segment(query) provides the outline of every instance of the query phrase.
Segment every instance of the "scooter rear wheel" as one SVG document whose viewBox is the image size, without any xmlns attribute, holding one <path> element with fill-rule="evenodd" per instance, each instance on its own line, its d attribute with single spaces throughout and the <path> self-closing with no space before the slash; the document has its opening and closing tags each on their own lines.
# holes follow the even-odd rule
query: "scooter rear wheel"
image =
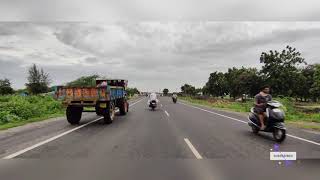
<svg viewBox="0 0 320 180">
<path fill-rule="evenodd" d="M 252 127 L 252 131 L 254 134 L 258 134 L 259 133 L 259 129 L 256 127 Z"/>
<path fill-rule="evenodd" d="M 278 142 L 280 142 L 284 141 L 284 140 L 286 137 L 286 130 L 282 129 L 274 129 L 273 134 L 274 139 Z"/>
</svg>

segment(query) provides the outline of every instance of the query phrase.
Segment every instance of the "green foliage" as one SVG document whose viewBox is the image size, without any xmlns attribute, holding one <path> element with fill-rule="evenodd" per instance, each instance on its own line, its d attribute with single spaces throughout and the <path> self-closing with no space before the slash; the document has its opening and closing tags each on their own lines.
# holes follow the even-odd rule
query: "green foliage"
<svg viewBox="0 0 320 180">
<path fill-rule="evenodd" d="M 166 95 L 167 95 L 169 91 L 166 87 L 164 90 L 163 88 L 163 94 Z"/>
<path fill-rule="evenodd" d="M 44 72 L 45 71 L 41 68 L 40 70 L 34 63 L 29 69 L 28 71 L 28 75 L 27 80 L 28 78 L 28 83 L 26 83 L 27 89 L 31 95 L 32 94 L 37 95 L 37 94 L 44 93 L 48 92 L 50 83 L 49 74 Z"/>
<path fill-rule="evenodd" d="M 188 96 L 190 97 L 181 97 L 181 99 L 183 99 L 195 104 L 205 105 L 206 106 L 214 108 L 229 109 L 238 112 L 249 112 L 251 107 L 253 106 L 253 102 L 236 102 L 224 99 L 211 98 L 207 98 L 203 99 L 192 97 Z"/>
<path fill-rule="evenodd" d="M 243 67 L 239 69 L 234 67 L 235 68 L 229 68 L 227 73 L 217 72 L 211 73 L 207 83 L 203 88 L 204 95 L 205 94 L 211 95 L 215 97 L 222 96 L 222 97 L 228 94 L 234 98 L 241 96 L 245 94 L 253 96 L 258 92 L 260 87 L 262 84 L 263 79 L 259 73 L 256 68 L 245 68 Z"/>
<path fill-rule="evenodd" d="M 88 76 L 83 76 L 75 80 L 68 83 L 67 82 L 67 86 L 80 87 L 94 87 L 96 84 L 96 79 L 101 77 L 98 75 L 92 75 Z"/>
<path fill-rule="evenodd" d="M 228 91 L 231 97 L 235 98 L 243 95 L 244 94 L 251 95 L 249 96 L 254 96 L 258 92 L 260 87 L 261 87 L 263 79 L 259 74 L 259 72 L 254 68 L 246 68 L 242 67 L 241 69 L 234 68 L 230 68 L 226 74 L 225 72 L 225 76 L 227 81 L 227 85 Z"/>
<path fill-rule="evenodd" d="M 12 96 L 0 96 L 0 124 L 3 124 L 13 122 L 22 121 L 26 121 L 32 118 L 40 118 L 49 115 L 54 114 L 63 113 L 63 108 L 60 102 L 56 100 L 49 96 L 29 96 L 25 97 L 14 95 Z"/>
<path fill-rule="evenodd" d="M 206 91 L 206 95 L 207 94 L 214 96 L 224 96 L 227 91 L 227 83 L 225 75 L 221 72 L 215 72 L 211 73 L 209 78 L 208 81 L 205 86 Z"/>
<path fill-rule="evenodd" d="M 227 95 L 234 98 L 240 97 L 244 94 L 248 95 L 252 97 L 259 92 L 261 86 L 266 85 L 271 86 L 272 94 L 275 96 L 291 97 L 300 98 L 301 102 L 303 99 L 306 100 L 312 99 L 316 102 L 320 95 L 320 65 L 318 64 L 304 66 L 300 66 L 306 63 L 300 52 L 299 52 L 294 48 L 288 46 L 281 52 L 271 50 L 268 52 L 262 52 L 260 59 L 260 61 L 263 65 L 261 70 L 259 71 L 255 68 L 244 68 L 246 67 L 238 68 L 234 67 L 228 69 L 228 71 L 224 73 L 216 71 L 210 74 L 208 81 L 205 85 L 202 90 L 204 94 L 216 97 Z"/>
<path fill-rule="evenodd" d="M 129 88 L 129 86 L 126 90 L 128 96 L 133 96 L 135 94 L 139 94 L 140 93 L 138 89 L 136 88 Z"/>
<path fill-rule="evenodd" d="M 0 124 L 3 124 L 11 122 L 20 121 L 21 119 L 20 117 L 14 114 L 10 114 L 10 112 L 8 111 L 0 111 Z"/>
<path fill-rule="evenodd" d="M 181 89 L 182 93 L 188 95 L 195 95 L 197 92 L 195 87 L 191 85 L 187 84 L 186 84 L 182 86 Z"/>
<path fill-rule="evenodd" d="M 302 80 L 302 76 L 299 76 L 299 72 L 297 66 L 305 62 L 304 58 L 301 57 L 301 53 L 294 48 L 287 46 L 281 53 L 277 51 L 270 50 L 268 53 L 264 52 L 261 54 L 260 61 L 263 65 L 261 72 L 268 78 L 266 80 L 272 88 L 276 94 L 281 94 L 287 96 L 292 96 L 296 84 Z"/>
<path fill-rule="evenodd" d="M 0 95 L 2 95 L 13 94 L 14 92 L 13 88 L 11 87 L 11 83 L 9 79 L 5 78 L 6 79 L 0 79 Z"/>
<path fill-rule="evenodd" d="M 320 96 L 320 64 L 316 64 L 318 65 L 315 65 L 315 69 L 313 79 L 313 83 L 311 87 L 310 92 L 313 96 L 315 98 L 319 98 Z"/>
</svg>

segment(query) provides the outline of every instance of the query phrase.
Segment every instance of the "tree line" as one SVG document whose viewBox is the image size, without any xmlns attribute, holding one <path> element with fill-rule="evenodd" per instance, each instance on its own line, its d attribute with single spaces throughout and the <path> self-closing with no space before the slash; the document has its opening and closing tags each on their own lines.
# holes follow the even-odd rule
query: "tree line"
<svg viewBox="0 0 320 180">
<path fill-rule="evenodd" d="M 286 48 L 280 52 L 276 50 L 271 50 L 267 52 L 261 52 L 260 61 L 263 67 L 259 70 L 256 68 L 248 68 L 244 67 L 238 68 L 234 67 L 227 70 L 227 72 L 222 72 L 216 71 L 211 73 L 206 84 L 200 90 L 191 85 L 187 84 L 183 85 L 181 88 L 182 93 L 191 95 L 195 95 L 200 92 L 206 95 L 217 97 L 223 97 L 227 95 L 233 98 L 241 97 L 245 94 L 252 97 L 259 92 L 260 87 L 268 84 L 271 88 L 273 96 L 281 96 L 292 97 L 302 101 L 310 101 L 308 100 L 318 101 L 320 94 L 320 64 L 308 64 L 302 56 L 301 53 L 294 48 L 286 45 Z"/>
<path fill-rule="evenodd" d="M 25 84 L 26 88 L 26 89 L 19 90 L 15 91 L 11 86 L 11 82 L 8 78 L 0 79 L 0 95 L 3 95 L 12 94 L 16 92 L 19 93 L 21 92 L 30 94 L 35 95 L 45 93 L 47 93 L 51 91 L 54 91 L 54 87 L 50 87 L 49 84 L 50 86 L 51 81 L 49 73 L 46 73 L 43 69 L 38 67 L 37 65 L 33 64 L 28 70 L 28 74 L 27 78 L 28 82 Z M 83 87 L 91 87 L 95 86 L 96 80 L 98 78 L 105 78 L 99 75 L 95 74 L 94 75 L 84 76 L 78 78 L 74 80 L 67 83 L 66 82 L 66 86 Z M 129 88 L 128 86 L 127 90 L 127 94 L 130 95 L 139 94 L 139 90 L 136 88 Z"/>
</svg>

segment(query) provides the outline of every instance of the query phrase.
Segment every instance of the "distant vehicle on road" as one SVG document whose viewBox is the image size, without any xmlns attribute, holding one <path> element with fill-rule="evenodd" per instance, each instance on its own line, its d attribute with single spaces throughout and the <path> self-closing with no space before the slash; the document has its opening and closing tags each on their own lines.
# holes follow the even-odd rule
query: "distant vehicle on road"
<svg viewBox="0 0 320 180">
<path fill-rule="evenodd" d="M 177 103 L 177 95 L 175 94 L 173 94 L 172 97 L 173 102 L 176 103 Z"/>
<path fill-rule="evenodd" d="M 57 88 L 57 98 L 63 100 L 63 104 L 67 107 L 66 112 L 67 119 L 70 124 L 77 124 L 81 121 L 82 112 L 96 112 L 96 114 L 104 117 L 104 122 L 108 124 L 114 120 L 115 114 L 115 108 L 118 107 L 121 115 L 125 115 L 128 111 L 129 105 L 126 98 L 126 94 L 127 80 L 111 79 L 97 79 L 96 82 L 96 87 L 75 87 L 65 86 Z M 95 110 L 89 110 L 85 111 L 83 107 L 94 107 Z"/>
<path fill-rule="evenodd" d="M 154 111 L 157 106 L 157 104 L 159 100 L 157 98 L 157 94 L 155 93 L 150 93 L 148 103 L 149 107 Z"/>
</svg>

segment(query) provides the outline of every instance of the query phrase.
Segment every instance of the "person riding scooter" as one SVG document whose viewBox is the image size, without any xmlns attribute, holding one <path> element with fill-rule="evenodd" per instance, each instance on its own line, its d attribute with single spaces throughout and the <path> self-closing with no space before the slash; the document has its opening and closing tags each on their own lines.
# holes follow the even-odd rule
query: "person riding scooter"
<svg viewBox="0 0 320 180">
<path fill-rule="evenodd" d="M 172 99 L 175 104 L 177 101 L 177 94 L 174 93 L 172 96 Z"/>
<path fill-rule="evenodd" d="M 272 96 L 268 93 L 270 93 L 270 87 L 268 86 L 264 86 L 260 89 L 262 90 L 255 96 L 255 107 L 254 109 L 255 111 L 258 115 L 261 126 L 260 129 L 263 130 L 266 128 L 265 123 L 264 125 L 264 120 L 266 116 L 265 111 L 266 113 L 267 102 L 271 101 L 272 100 Z"/>
<path fill-rule="evenodd" d="M 280 102 L 276 101 L 270 101 L 266 103 L 266 127 L 263 131 L 263 132 L 272 133 L 274 138 L 277 142 L 281 142 L 285 139 L 286 135 L 286 128 L 284 122 L 285 118 L 285 114 L 282 109 L 281 107 L 283 106 Z M 252 128 L 252 132 L 255 134 L 259 134 L 258 133 L 261 129 L 261 123 L 259 118 L 259 114 L 254 110 L 256 108 L 251 108 L 248 118 L 248 125 Z"/>
<path fill-rule="evenodd" d="M 150 93 L 148 101 L 149 108 L 150 107 L 154 110 L 156 108 L 157 104 L 159 101 L 157 98 L 157 94 L 155 93 Z"/>
</svg>

